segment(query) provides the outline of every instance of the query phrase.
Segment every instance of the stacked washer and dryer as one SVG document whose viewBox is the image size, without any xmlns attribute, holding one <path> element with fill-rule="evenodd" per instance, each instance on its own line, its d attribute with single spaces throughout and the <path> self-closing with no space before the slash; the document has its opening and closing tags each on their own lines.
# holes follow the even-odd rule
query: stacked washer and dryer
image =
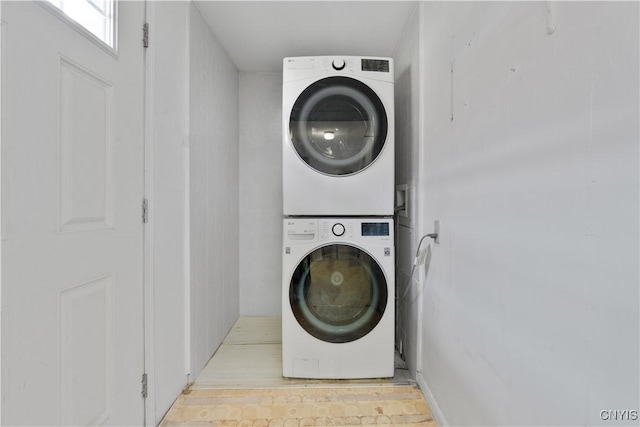
<svg viewBox="0 0 640 427">
<path fill-rule="evenodd" d="M 394 255 L 394 86 L 392 58 L 329 56 L 285 58 L 283 70 L 283 250 L 282 329 L 283 373 L 284 377 L 345 379 L 390 377 L 394 375 L 395 268 Z"/>
</svg>

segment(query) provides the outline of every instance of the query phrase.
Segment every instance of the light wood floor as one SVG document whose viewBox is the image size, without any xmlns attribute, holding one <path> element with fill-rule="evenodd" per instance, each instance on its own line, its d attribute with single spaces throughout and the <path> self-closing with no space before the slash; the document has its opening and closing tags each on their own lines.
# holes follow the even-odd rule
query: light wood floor
<svg viewBox="0 0 640 427">
<path fill-rule="evenodd" d="M 160 426 L 208 425 L 213 426 L 288 426 L 359 425 L 436 426 L 431 412 L 422 394 L 410 377 L 401 360 L 397 357 L 395 376 L 389 379 L 343 380 L 316 380 L 283 378 L 281 367 L 281 325 L 279 317 L 241 317 L 196 380 L 176 401 Z"/>
</svg>

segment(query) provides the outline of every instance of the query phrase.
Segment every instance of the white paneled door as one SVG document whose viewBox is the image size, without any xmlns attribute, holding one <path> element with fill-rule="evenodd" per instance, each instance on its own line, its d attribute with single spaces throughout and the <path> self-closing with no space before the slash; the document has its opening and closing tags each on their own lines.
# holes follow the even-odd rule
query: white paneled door
<svg viewBox="0 0 640 427">
<path fill-rule="evenodd" d="M 2 425 L 141 425 L 144 421 L 144 401 L 140 390 L 144 364 L 143 285 L 143 225 L 140 211 L 143 197 L 144 101 L 144 53 L 142 38 L 145 2 L 120 1 L 117 8 L 116 49 L 111 50 L 47 4 L 2 1 L 4 191 L 4 224 L 2 260 Z M 104 1 L 72 0 L 67 5 L 83 3 L 96 10 L 104 6 Z"/>
</svg>

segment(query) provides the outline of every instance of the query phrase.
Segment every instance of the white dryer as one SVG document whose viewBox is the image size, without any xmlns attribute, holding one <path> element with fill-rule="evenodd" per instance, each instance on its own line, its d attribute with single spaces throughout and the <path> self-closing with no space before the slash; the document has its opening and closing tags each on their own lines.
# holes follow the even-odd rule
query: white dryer
<svg viewBox="0 0 640 427">
<path fill-rule="evenodd" d="M 285 58 L 283 66 L 283 212 L 285 216 L 340 216 L 344 215 L 365 216 L 371 215 L 392 216 L 394 212 L 394 85 L 393 60 L 388 58 L 342 56 L 302 57 Z"/>
<path fill-rule="evenodd" d="M 385 218 L 285 218 L 284 223 L 282 325 L 283 376 L 301 378 L 328 378 L 335 379 L 392 377 L 394 373 L 394 228 L 393 219 Z"/>
</svg>

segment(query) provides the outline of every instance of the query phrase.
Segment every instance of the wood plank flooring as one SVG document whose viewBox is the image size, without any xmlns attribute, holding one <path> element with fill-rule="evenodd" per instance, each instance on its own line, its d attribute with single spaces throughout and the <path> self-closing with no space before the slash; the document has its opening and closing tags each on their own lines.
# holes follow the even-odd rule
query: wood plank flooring
<svg viewBox="0 0 640 427">
<path fill-rule="evenodd" d="M 397 358 L 396 375 L 390 379 L 338 380 L 316 380 L 283 378 L 281 367 L 281 330 L 280 317 L 241 317 L 225 339 L 223 343 L 193 384 L 179 397 L 160 425 L 164 427 L 177 426 L 317 426 L 337 425 L 350 426 L 360 425 L 435 426 L 431 412 L 421 392 L 410 377 L 401 360 Z"/>
<path fill-rule="evenodd" d="M 413 386 L 398 386 L 394 387 L 352 387 L 234 390 L 193 390 L 180 396 L 178 400 L 161 425 L 165 427 L 184 426 L 262 426 L 266 427 L 337 426 L 387 425 L 392 426 L 436 426 L 435 422 L 420 390 Z"/>
</svg>

